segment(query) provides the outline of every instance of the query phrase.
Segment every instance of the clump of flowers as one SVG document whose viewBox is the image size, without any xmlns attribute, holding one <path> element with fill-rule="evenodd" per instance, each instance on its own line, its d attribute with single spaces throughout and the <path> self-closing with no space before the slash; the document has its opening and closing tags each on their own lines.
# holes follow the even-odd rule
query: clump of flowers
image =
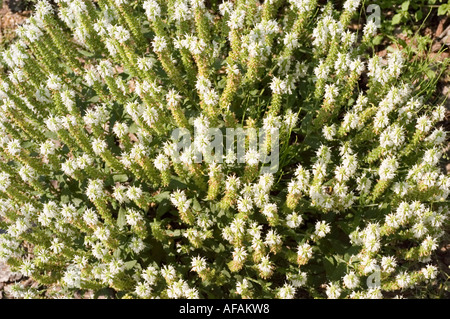
<svg viewBox="0 0 450 319">
<path fill-rule="evenodd" d="M 38 281 L 43 289 L 59 284 L 66 298 L 81 290 L 114 289 L 120 298 L 295 298 L 299 291 L 312 297 L 345 298 L 381 298 L 385 292 L 400 292 L 432 282 L 438 274 L 433 257 L 448 223 L 449 177 L 441 171 L 439 163 L 448 134 L 439 124 L 444 118 L 444 107 L 431 104 L 421 93 L 426 85 L 410 63 L 407 51 L 396 50 L 383 59 L 371 53 L 371 39 L 377 32 L 375 24 L 370 20 L 359 33 L 346 28 L 361 6 L 358 0 L 346 0 L 343 7 L 321 6 L 314 0 L 239 0 L 210 4 L 203 0 L 139 1 L 138 8 L 123 0 L 59 0 L 55 5 L 39 0 L 31 18 L 17 30 L 19 39 L 1 55 L 6 73 L 0 76 L 0 93 L 3 115 L 0 121 L 0 229 L 0 258 L 15 270 Z M 16 296 L 39 298 L 39 291 L 18 289 Z M 277 161 L 268 163 L 269 154 L 277 155 Z"/>
</svg>

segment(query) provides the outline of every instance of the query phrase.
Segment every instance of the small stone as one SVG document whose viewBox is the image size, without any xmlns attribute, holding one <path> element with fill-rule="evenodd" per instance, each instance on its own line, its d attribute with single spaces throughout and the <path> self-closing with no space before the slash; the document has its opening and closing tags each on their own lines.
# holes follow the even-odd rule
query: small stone
<svg viewBox="0 0 450 319">
<path fill-rule="evenodd" d="M 0 263 L 0 282 L 8 282 L 11 275 L 11 273 L 8 266 L 6 264 L 2 263 Z"/>
<path fill-rule="evenodd" d="M 432 46 L 431 51 L 434 52 L 438 52 L 440 49 L 441 51 L 441 49 L 443 45 L 441 43 L 437 42 L 438 43 L 434 43 Z"/>
<path fill-rule="evenodd" d="M 31 286 L 33 283 L 33 279 L 31 278 L 29 278 L 25 280 L 22 282 L 22 285 L 25 287 Z"/>
<path fill-rule="evenodd" d="M 11 273 L 9 280 L 11 282 L 15 282 L 20 280 L 21 278 L 22 280 L 23 275 L 19 273 Z"/>
</svg>

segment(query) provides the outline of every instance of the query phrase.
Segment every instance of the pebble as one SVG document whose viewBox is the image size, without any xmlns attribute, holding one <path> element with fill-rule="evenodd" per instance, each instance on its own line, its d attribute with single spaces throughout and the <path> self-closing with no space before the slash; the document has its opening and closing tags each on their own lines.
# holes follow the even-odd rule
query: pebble
<svg viewBox="0 0 450 319">
<path fill-rule="evenodd" d="M 0 263 L 0 283 L 3 283 L 8 282 L 11 275 L 11 273 L 8 266 L 6 264 L 2 263 Z"/>
</svg>

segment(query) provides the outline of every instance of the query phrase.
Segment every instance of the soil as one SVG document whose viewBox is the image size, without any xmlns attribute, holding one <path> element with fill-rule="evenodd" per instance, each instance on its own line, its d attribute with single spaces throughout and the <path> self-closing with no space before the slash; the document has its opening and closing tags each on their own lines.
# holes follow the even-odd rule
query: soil
<svg viewBox="0 0 450 319">
<path fill-rule="evenodd" d="M 3 0 L 3 5 L 0 9 L 0 43 L 3 43 L 5 41 L 10 41 L 14 36 L 14 31 L 16 27 L 25 21 L 27 17 L 29 17 L 32 12 L 28 10 L 24 10 L 26 7 L 24 1 L 16 0 Z"/>
</svg>

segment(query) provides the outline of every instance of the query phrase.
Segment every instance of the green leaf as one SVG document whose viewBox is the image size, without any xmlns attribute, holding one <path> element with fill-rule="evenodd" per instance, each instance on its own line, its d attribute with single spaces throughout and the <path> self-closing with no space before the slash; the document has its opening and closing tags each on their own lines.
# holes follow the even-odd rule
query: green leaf
<svg viewBox="0 0 450 319">
<path fill-rule="evenodd" d="M 94 53 L 89 52 L 84 50 L 78 50 L 83 56 L 90 57 L 94 56 Z"/>
<path fill-rule="evenodd" d="M 193 203 L 192 207 L 194 211 L 200 211 L 202 210 L 202 206 L 201 205 L 198 201 L 196 197 L 194 197 L 192 203 L 193 201 Z"/>
<path fill-rule="evenodd" d="M 138 126 L 134 121 L 129 127 L 129 132 L 133 134 L 137 132 L 138 130 Z M 125 110 L 124 112 L 126 112 Z"/>
<path fill-rule="evenodd" d="M 128 176 L 125 174 L 118 174 L 120 175 L 115 175 L 113 176 L 113 180 L 115 183 L 120 182 L 127 182 L 128 180 Z"/>
<path fill-rule="evenodd" d="M 330 257 L 324 257 L 323 261 L 323 265 L 328 279 L 329 278 L 331 281 L 331 277 L 334 271 L 336 264 L 336 262 L 332 256 L 328 256 Z"/>
<path fill-rule="evenodd" d="M 126 219 L 126 212 L 125 208 L 121 207 L 119 210 L 117 220 L 117 226 L 120 228 L 124 227 L 127 224 Z"/>
<path fill-rule="evenodd" d="M 381 35 L 376 35 L 378 36 L 374 37 L 372 41 L 373 45 L 380 45 L 383 39 L 383 36 Z"/>
<path fill-rule="evenodd" d="M 169 201 L 168 199 L 164 199 L 158 206 L 156 210 L 156 217 L 159 218 L 166 213 L 173 207 Z"/>
<path fill-rule="evenodd" d="M 443 5 L 439 6 L 438 10 L 438 14 L 439 16 L 442 15 L 447 15 L 445 14 L 450 13 L 450 4 L 441 4 Z"/>
<path fill-rule="evenodd" d="M 95 96 L 94 96 L 88 100 L 88 102 L 95 103 L 99 102 L 100 101 L 100 97 L 97 95 Z"/>
<path fill-rule="evenodd" d="M 422 10 L 418 10 L 417 12 L 416 10 L 415 16 L 415 20 L 418 21 L 422 20 L 423 16 L 423 14 Z"/>
<path fill-rule="evenodd" d="M 434 72 L 432 69 L 428 69 L 430 70 L 427 70 L 426 75 L 429 79 L 434 79 L 436 76 L 435 70 Z"/>
<path fill-rule="evenodd" d="M 137 260 L 134 260 L 126 262 L 125 261 L 124 266 L 125 270 L 129 270 L 133 268 L 137 263 Z"/>
<path fill-rule="evenodd" d="M 172 231 L 168 230 L 166 232 L 168 236 L 173 237 L 180 237 L 181 235 L 181 231 L 180 229 L 176 229 Z"/>
<path fill-rule="evenodd" d="M 166 192 L 162 192 L 154 196 L 153 197 L 156 202 L 156 203 L 160 203 L 166 199 L 169 200 L 170 198 L 170 192 L 168 191 L 164 191 Z"/>
<path fill-rule="evenodd" d="M 409 9 L 410 1 L 406 1 L 402 3 L 401 7 L 403 11 L 408 11 Z"/>
<path fill-rule="evenodd" d="M 402 14 L 399 13 L 395 15 L 394 16 L 392 19 L 392 25 L 396 25 L 400 23 L 402 19 Z"/>
<path fill-rule="evenodd" d="M 344 275 L 346 271 L 346 264 L 341 262 L 341 263 L 337 262 L 334 256 L 324 257 L 323 263 L 325 270 L 327 278 L 330 281 L 339 281 Z"/>
</svg>

